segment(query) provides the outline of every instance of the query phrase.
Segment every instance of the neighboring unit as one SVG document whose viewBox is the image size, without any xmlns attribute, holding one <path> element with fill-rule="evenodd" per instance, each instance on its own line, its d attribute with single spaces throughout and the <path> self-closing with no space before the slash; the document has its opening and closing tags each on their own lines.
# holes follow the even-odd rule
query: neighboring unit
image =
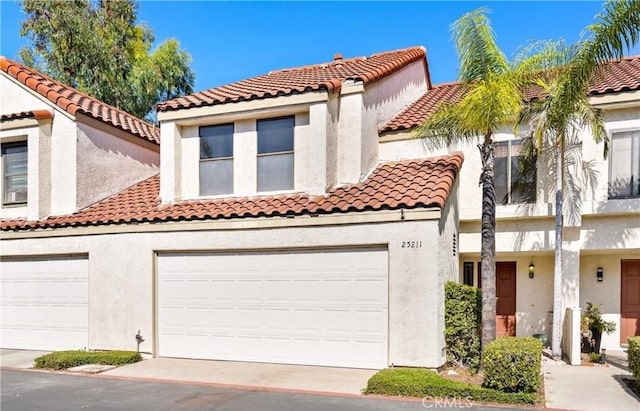
<svg viewBox="0 0 640 411">
<path fill-rule="evenodd" d="M 10 60 L 0 57 L 0 143 L 1 147 L 0 216 L 3 225 L 18 226 L 25 222 L 71 214 L 157 173 L 159 166 L 159 129 Z M 74 251 L 67 247 L 65 238 L 58 238 L 59 247 L 56 251 L 34 248 L 30 241 L 21 242 L 17 252 L 11 252 L 8 244 L 3 240 L 0 277 L 2 298 L 0 325 L 0 346 L 11 348 L 52 349 L 89 347 L 90 259 L 86 250 Z"/>
<path fill-rule="evenodd" d="M 590 162 L 597 173 L 597 185 L 592 189 L 582 182 L 582 207 L 577 218 L 569 219 L 570 201 L 565 202 L 565 227 L 563 233 L 563 308 L 585 309 L 587 301 L 601 305 L 605 320 L 616 321 L 615 333 L 603 335 L 602 348 L 617 349 L 626 344 L 627 336 L 640 335 L 640 56 L 610 62 L 589 90 L 590 103 L 604 111 L 606 127 L 611 143 L 608 159 L 603 158 L 603 145 L 595 143 L 588 129 L 581 132 L 581 156 L 583 161 Z M 551 341 L 551 320 L 553 307 L 554 231 L 554 200 L 555 178 L 548 165 L 550 160 L 544 154 L 538 157 L 536 170 L 526 176 L 518 176 L 519 139 L 508 127 L 493 136 L 496 143 L 496 249 L 497 325 L 498 335 L 530 336 L 543 333 Z M 461 170 L 458 196 L 460 216 L 460 281 L 472 285 L 479 286 L 481 191 L 478 181 L 481 168 L 480 154 L 474 144 L 455 148 L 464 151 L 465 167 Z M 460 85 L 455 82 L 435 86 L 393 119 L 381 127 L 380 159 L 384 161 L 412 158 L 428 155 L 421 141 L 414 139 L 414 129 L 433 113 L 440 102 L 456 102 L 460 97 Z M 575 353 L 570 347 L 570 339 L 579 342 L 579 322 L 566 322 L 563 337 L 563 351 L 568 354 Z"/>
</svg>

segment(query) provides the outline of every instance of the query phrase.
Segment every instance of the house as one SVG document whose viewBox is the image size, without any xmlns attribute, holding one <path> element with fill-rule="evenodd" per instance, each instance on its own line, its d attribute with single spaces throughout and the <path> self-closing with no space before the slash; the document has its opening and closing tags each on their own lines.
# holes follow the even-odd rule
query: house
<svg viewBox="0 0 640 411">
<path fill-rule="evenodd" d="M 52 349 L 71 348 L 136 349 L 136 333 L 145 338 L 139 349 L 158 356 L 375 368 L 397 365 L 437 367 L 444 363 L 444 282 L 458 278 L 457 177 L 464 159 L 460 153 L 396 161 L 381 161 L 378 129 L 431 88 L 425 49 L 416 47 L 345 60 L 338 54 L 328 63 L 276 71 L 159 104 L 161 173 L 146 178 L 137 170 L 137 181 L 98 200 L 34 215 L 9 215 L 1 222 L 3 299 L 2 346 L 9 348 Z M 35 81 L 25 81 L 13 71 L 34 72 L 11 62 L 2 65 L 7 81 L 21 93 L 50 95 Z M 57 98 L 45 106 L 56 110 L 53 123 L 65 116 Z M 14 107 L 2 91 L 3 106 L 17 112 L 37 107 Z M 85 158 L 88 147 L 77 147 L 73 158 Z M 29 155 L 47 155 L 29 143 Z M 75 180 L 81 180 L 88 171 L 76 167 Z M 33 295 L 35 281 L 49 281 Z M 27 175 L 29 190 L 37 179 Z M 78 321 L 57 321 L 71 316 Z M 50 308 L 40 302 L 51 300 Z M 52 163 L 60 160 L 52 153 Z"/>
<path fill-rule="evenodd" d="M 640 56 L 610 62 L 607 69 L 589 88 L 590 103 L 604 111 L 606 128 L 611 142 L 608 158 L 603 158 L 603 146 L 595 143 L 586 129 L 581 132 L 581 155 L 597 172 L 597 186 L 583 190 L 582 207 L 576 218 L 570 219 L 567 214 L 570 207 L 565 207 L 565 227 L 563 233 L 563 281 L 562 310 L 571 309 L 564 322 L 563 349 L 573 363 L 579 363 L 579 308 L 585 309 L 587 301 L 601 305 L 605 320 L 616 322 L 616 332 L 603 336 L 602 348 L 617 349 L 626 344 L 627 337 L 640 334 Z M 524 181 L 526 197 L 512 190 L 518 180 L 516 163 L 521 143 L 509 127 L 494 136 L 496 142 L 496 195 L 498 203 L 496 213 L 497 329 L 499 335 L 531 336 L 539 333 L 550 339 L 553 305 L 554 237 L 554 199 L 555 177 L 549 172 L 548 157 L 538 156 L 537 172 Z M 478 180 L 481 164 L 479 152 L 474 144 L 451 148 L 464 151 L 465 165 L 459 174 L 458 199 L 460 235 L 459 282 L 479 286 L 481 191 Z M 456 102 L 460 97 L 460 86 L 456 83 L 436 85 L 387 123 L 380 128 L 380 161 L 394 161 L 428 155 L 421 141 L 414 139 L 414 129 L 433 113 L 440 101 Z"/>
<path fill-rule="evenodd" d="M 68 291 L 80 302 L 60 309 L 61 317 L 76 309 L 85 315 L 83 323 L 62 325 L 57 347 L 42 326 L 51 320 L 34 314 L 32 323 L 2 322 L 2 338 L 20 332 L 24 337 L 13 348 L 43 348 L 135 349 L 138 332 L 144 339 L 139 349 L 157 356 L 371 368 L 393 365 L 439 367 L 444 363 L 444 281 L 452 280 L 479 286 L 480 216 L 479 155 L 473 144 L 430 153 L 413 132 L 442 101 L 455 101 L 461 95 L 458 83 L 431 85 L 425 49 L 417 47 L 346 59 L 338 54 L 327 63 L 280 70 L 158 104 L 160 135 L 160 170 L 90 204 L 59 212 L 2 219 L 2 280 L 51 275 L 62 283 L 77 275 L 86 282 Z M 640 201 L 637 187 L 640 119 L 640 57 L 610 63 L 611 70 L 589 90 L 591 101 L 604 110 L 613 148 L 607 160 L 585 130 L 581 152 L 599 170 L 599 185 L 584 195 L 580 217 L 565 229 L 563 245 L 565 259 L 563 300 L 565 349 L 571 356 L 579 331 L 579 310 L 588 301 L 601 304 L 606 318 L 617 322 L 619 331 L 604 338 L 603 348 L 618 348 L 628 335 L 639 334 Z M 497 135 L 497 187 L 501 202 L 497 209 L 498 322 L 500 335 L 549 335 L 553 290 L 554 210 L 543 156 L 539 158 L 535 177 L 526 181 L 530 201 L 512 194 L 519 139 L 507 128 Z M 32 289 L 19 282 L 2 300 L 20 312 L 37 305 L 37 300 L 16 298 Z M 13 114 L 32 109 L 28 122 L 37 122 L 35 108 L 10 109 Z M 51 285 L 38 298 L 57 291 Z"/>
<path fill-rule="evenodd" d="M 3 223 L 17 224 L 72 214 L 158 173 L 160 156 L 158 128 L 6 58 L 0 57 L 0 142 L 1 148 L 0 213 Z M 27 259 L 6 259 L 11 253 L 4 231 L 2 237 L 2 331 L 0 343 L 2 347 L 32 348 L 87 347 L 87 300 L 89 279 L 86 253 L 69 253 L 66 237 L 53 239 L 61 245 L 55 250 L 34 248 L 32 240 L 20 241 L 26 247 L 18 246 L 18 254 L 27 254 Z"/>
</svg>

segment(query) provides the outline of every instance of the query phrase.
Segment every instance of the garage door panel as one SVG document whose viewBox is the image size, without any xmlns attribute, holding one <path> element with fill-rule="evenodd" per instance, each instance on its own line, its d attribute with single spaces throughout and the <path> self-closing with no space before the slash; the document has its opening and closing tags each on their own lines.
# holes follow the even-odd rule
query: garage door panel
<svg viewBox="0 0 640 411">
<path fill-rule="evenodd" d="M 171 254 L 158 256 L 158 355 L 182 357 L 377 368 L 387 366 L 388 291 L 387 250 L 355 249 L 314 251 L 223 254 Z"/>
<path fill-rule="evenodd" d="M 34 258 L 2 259 L 0 263 L 0 275 L 2 294 L 0 322 L 0 345 L 4 348 L 45 350 L 78 349 L 87 347 L 88 337 L 88 260 L 84 258 Z"/>
</svg>

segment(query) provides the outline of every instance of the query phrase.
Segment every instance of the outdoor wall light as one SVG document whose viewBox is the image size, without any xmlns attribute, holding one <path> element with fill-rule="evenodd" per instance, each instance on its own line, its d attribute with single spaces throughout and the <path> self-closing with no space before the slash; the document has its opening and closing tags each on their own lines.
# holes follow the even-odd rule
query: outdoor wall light
<svg viewBox="0 0 640 411">
<path fill-rule="evenodd" d="M 529 269 L 529 278 L 532 279 L 534 278 L 535 270 L 535 266 L 532 261 L 528 267 Z"/>
<path fill-rule="evenodd" d="M 598 282 L 602 282 L 603 280 L 603 269 L 602 267 L 598 267 L 597 270 L 597 280 Z"/>
</svg>

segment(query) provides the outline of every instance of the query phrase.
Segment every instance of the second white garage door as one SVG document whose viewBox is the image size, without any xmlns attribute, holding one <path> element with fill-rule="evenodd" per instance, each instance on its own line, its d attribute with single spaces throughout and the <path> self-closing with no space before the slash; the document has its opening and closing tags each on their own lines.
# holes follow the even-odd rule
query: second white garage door
<svg viewBox="0 0 640 411">
<path fill-rule="evenodd" d="M 386 249 L 357 249 L 353 249 L 225 254 L 163 254 L 158 256 L 158 310 L 157 315 L 158 337 L 158 352 L 159 356 L 368 368 L 382 368 L 387 366 L 388 328 L 388 266 Z"/>
</svg>

